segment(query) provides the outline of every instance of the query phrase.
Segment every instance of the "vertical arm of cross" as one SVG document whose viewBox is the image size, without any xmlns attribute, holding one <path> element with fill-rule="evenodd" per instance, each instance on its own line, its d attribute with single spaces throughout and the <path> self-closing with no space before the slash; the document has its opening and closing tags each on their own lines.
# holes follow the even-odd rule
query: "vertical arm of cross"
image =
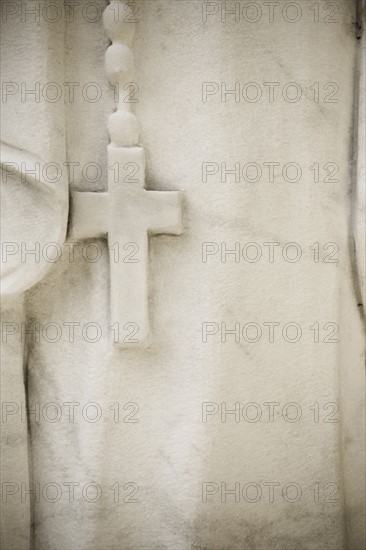
<svg viewBox="0 0 366 550">
<path fill-rule="evenodd" d="M 118 334 L 118 338 L 114 342 L 119 349 L 127 348 L 146 347 L 150 342 L 150 332 L 148 306 L 148 236 L 145 229 L 131 226 L 124 229 L 123 236 L 112 230 L 109 234 L 109 244 L 119 251 L 115 257 L 110 256 L 110 279 L 111 291 L 110 295 L 111 305 L 111 323 L 114 335 Z"/>
</svg>

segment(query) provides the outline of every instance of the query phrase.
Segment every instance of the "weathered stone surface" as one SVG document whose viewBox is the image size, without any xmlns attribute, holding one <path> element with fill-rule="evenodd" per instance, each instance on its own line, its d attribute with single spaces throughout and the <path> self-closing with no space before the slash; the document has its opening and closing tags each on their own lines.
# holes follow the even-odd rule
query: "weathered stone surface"
<svg viewBox="0 0 366 550">
<path fill-rule="evenodd" d="M 230 15 L 222 22 L 222 3 L 208 3 L 205 23 L 202 2 L 138 1 L 137 30 L 132 46 L 132 27 L 124 26 L 126 44 L 133 49 L 136 67 L 133 88 L 139 102 L 131 105 L 141 126 L 141 141 L 132 115 L 114 114 L 116 95 L 104 75 L 108 37 L 118 41 L 120 32 L 107 21 L 107 38 L 102 23 L 71 22 L 66 25 L 66 79 L 101 84 L 102 100 L 91 104 L 80 96 L 65 105 L 67 157 L 83 166 L 93 161 L 104 168 L 102 179 L 88 182 L 79 169 L 70 185 L 72 195 L 83 192 L 77 238 L 71 262 L 68 243 L 46 277 L 24 296 L 28 321 L 44 327 L 51 322 L 62 328 L 59 341 L 43 337 L 28 344 L 28 402 L 58 403 L 63 414 L 58 422 L 30 420 L 33 478 L 41 484 L 56 483 L 64 490 L 58 503 L 42 500 L 33 507 L 35 549 L 97 550 L 101 548 L 248 549 L 363 549 L 363 458 L 360 442 L 363 437 L 363 323 L 356 300 L 353 256 L 349 248 L 352 186 L 351 166 L 356 58 L 355 3 L 341 0 L 335 17 L 326 2 L 319 2 L 319 23 L 314 22 L 317 13 L 301 1 L 302 17 L 294 24 L 284 18 L 282 1 L 272 23 L 264 10 L 256 23 Z M 150 349 L 115 350 L 110 309 L 134 301 L 131 295 L 111 300 L 110 272 L 123 279 L 131 276 L 116 262 L 104 236 L 117 221 L 121 229 L 154 227 L 164 213 L 149 209 L 147 217 L 135 214 L 147 206 L 148 196 L 173 196 L 172 190 L 185 192 L 185 233 L 177 239 L 166 236 L 149 239 L 149 306 L 153 339 Z M 144 197 L 140 209 L 132 209 L 128 190 L 107 189 L 109 159 L 122 147 L 147 150 L 146 191 L 141 180 L 130 191 L 136 201 Z M 5 349 L 8 364 L 19 365 L 20 346 L 16 334 Z M 49 134 L 37 125 L 35 135 L 22 136 L 22 147 L 30 151 L 35 137 Z M 100 251 L 99 261 L 88 261 L 86 251 L 89 243 Z M 93 503 L 93 488 L 84 493 L 89 483 L 100 484 L 101 499 Z M 293 182 L 293 165 L 282 171 L 289 162 L 301 166 L 301 179 Z M 17 376 L 19 393 L 10 393 L 12 400 L 22 399 L 24 384 Z M 65 482 L 78 483 L 72 503 Z M 291 100 L 297 88 L 288 84 L 298 83 L 303 93 L 297 102 Z M 71 422 L 65 404 L 75 403 L 75 419 Z M 246 97 L 260 88 L 262 99 L 252 102 Z M 118 119 L 128 116 L 130 127 L 118 129 Z M 20 549 L 19 536 L 7 545 L 12 550 Z M 277 83 L 271 102 L 267 83 Z M 255 181 L 254 163 L 261 167 L 261 178 Z M 224 91 L 234 90 L 239 82 L 239 98 Z M 293 483 L 301 488 L 301 498 L 294 493 Z M 338 102 L 324 102 L 331 92 Z M 239 503 L 236 494 L 225 494 L 225 489 L 239 491 Z M 44 145 L 33 152 L 43 158 Z M 271 482 L 274 489 L 274 503 L 269 499 Z M 261 498 L 256 501 L 256 484 L 261 488 Z M 292 422 L 300 407 L 302 418 Z M 298 341 L 293 327 L 302 329 Z M 268 243 L 274 243 L 272 262 Z M 261 418 L 252 421 L 260 407 Z M 326 16 L 340 21 L 326 23 Z M 273 182 L 268 167 L 274 166 Z"/>
</svg>

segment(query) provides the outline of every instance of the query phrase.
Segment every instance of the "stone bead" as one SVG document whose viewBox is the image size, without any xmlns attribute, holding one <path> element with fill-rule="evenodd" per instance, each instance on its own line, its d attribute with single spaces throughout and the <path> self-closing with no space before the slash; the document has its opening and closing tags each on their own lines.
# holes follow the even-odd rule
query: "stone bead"
<svg viewBox="0 0 366 550">
<path fill-rule="evenodd" d="M 132 51 L 125 45 L 121 43 L 114 43 L 106 50 L 105 65 L 106 71 L 108 78 L 112 84 L 123 81 L 128 82 L 132 77 L 134 66 L 134 60 Z"/>
<path fill-rule="evenodd" d="M 107 6 L 103 13 L 103 21 L 106 34 L 111 41 L 119 41 L 131 46 L 135 30 L 136 15 L 133 14 L 135 9 L 121 0 L 111 2 L 111 5 Z"/>
<path fill-rule="evenodd" d="M 109 117 L 108 124 L 108 128 L 110 135 L 112 145 L 120 147 L 129 147 L 138 145 L 140 129 L 138 121 L 135 115 L 126 111 L 116 111 Z"/>
</svg>

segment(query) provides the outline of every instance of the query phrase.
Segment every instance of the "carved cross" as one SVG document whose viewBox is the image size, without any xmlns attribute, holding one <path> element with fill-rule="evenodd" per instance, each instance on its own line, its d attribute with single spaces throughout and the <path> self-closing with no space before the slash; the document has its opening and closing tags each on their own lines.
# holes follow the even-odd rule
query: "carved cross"
<svg viewBox="0 0 366 550">
<path fill-rule="evenodd" d="M 110 255 L 111 322 L 114 329 L 118 329 L 118 347 L 144 347 L 149 344 L 148 285 L 148 235 L 166 233 L 176 235 L 182 234 L 181 192 L 166 192 L 148 191 L 144 189 L 145 159 L 144 149 L 137 147 L 117 147 L 109 144 L 108 149 L 109 166 L 118 166 L 120 170 L 109 170 L 108 183 L 108 192 L 75 192 L 72 196 L 72 207 L 69 235 L 70 239 L 80 240 L 90 238 L 107 238 L 110 248 L 117 243 L 118 250 L 125 250 L 125 254 Z M 126 166 L 131 166 L 134 172 L 133 183 L 125 183 Z"/>
<path fill-rule="evenodd" d="M 72 208 L 69 232 L 69 238 L 78 240 L 90 238 L 106 237 L 110 248 L 115 245 L 133 253 L 123 257 L 110 258 L 111 320 L 113 329 L 118 329 L 118 342 L 114 341 L 120 347 L 145 347 L 149 342 L 148 287 L 148 235 L 163 233 L 178 235 L 182 233 L 181 192 L 158 192 L 145 190 L 145 151 L 137 145 L 139 141 L 139 126 L 135 115 L 129 111 L 129 104 L 124 101 L 125 87 L 133 72 L 134 65 L 133 54 L 128 44 L 132 42 L 135 26 L 115 15 L 116 2 L 112 5 L 107 6 L 103 14 L 105 30 L 112 43 L 106 51 L 105 67 L 110 83 L 116 85 L 119 92 L 118 110 L 109 117 L 109 130 L 111 142 L 108 146 L 108 166 L 119 170 L 108 170 L 108 191 L 99 193 L 95 192 L 77 192 L 72 195 Z M 120 0 L 116 0 L 121 13 L 131 10 L 131 6 Z M 128 168 L 132 168 L 133 173 L 127 181 L 122 179 Z"/>
</svg>

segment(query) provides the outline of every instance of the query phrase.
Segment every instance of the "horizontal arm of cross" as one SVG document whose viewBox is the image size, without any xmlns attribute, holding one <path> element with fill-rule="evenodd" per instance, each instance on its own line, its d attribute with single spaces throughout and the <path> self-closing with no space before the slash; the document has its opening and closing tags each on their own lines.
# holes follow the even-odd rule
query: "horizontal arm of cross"
<svg viewBox="0 0 366 550">
<path fill-rule="evenodd" d="M 151 234 L 163 234 L 180 235 L 183 231 L 182 206 L 183 194 L 178 192 L 145 191 L 147 199 L 146 204 L 148 211 L 146 220 L 148 232 Z"/>
<path fill-rule="evenodd" d="M 107 232 L 107 227 L 106 223 L 108 219 L 109 207 L 109 198 L 107 192 L 73 192 L 71 199 L 71 215 L 68 236 L 69 240 L 78 240 L 104 237 Z"/>
</svg>

